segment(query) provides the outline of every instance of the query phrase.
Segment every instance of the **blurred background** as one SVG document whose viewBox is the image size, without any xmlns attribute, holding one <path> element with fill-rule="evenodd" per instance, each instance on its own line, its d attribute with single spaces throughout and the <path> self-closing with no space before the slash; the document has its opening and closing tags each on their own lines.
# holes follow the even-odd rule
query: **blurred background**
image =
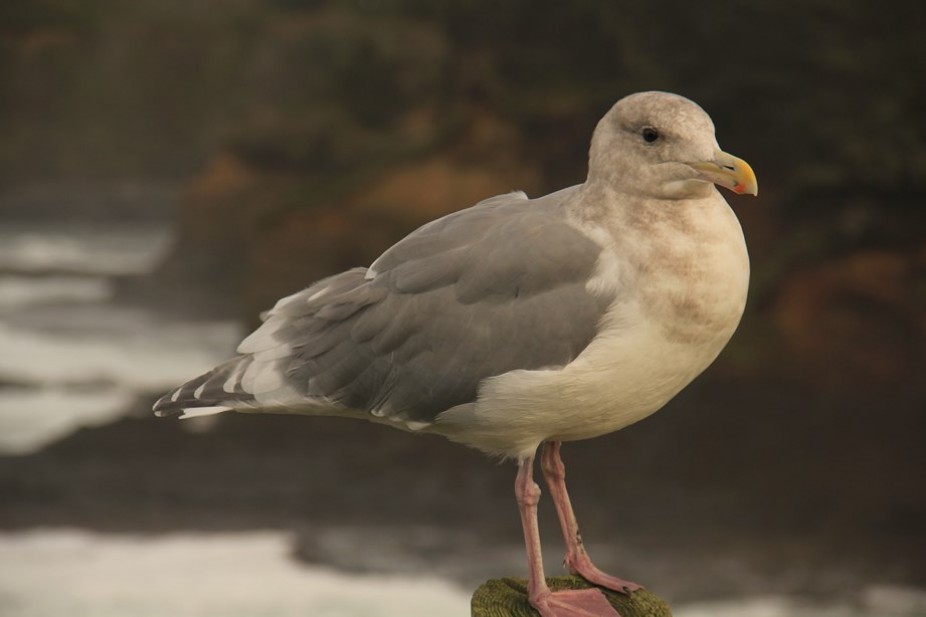
<svg viewBox="0 0 926 617">
<path fill-rule="evenodd" d="M 536 196 L 584 180 L 588 142 L 596 122 L 618 98 L 635 91 L 660 88 L 692 97 L 712 115 L 722 147 L 752 163 L 760 182 L 759 199 L 727 196 L 742 222 L 754 265 L 749 308 L 738 333 L 714 366 L 660 413 L 619 433 L 564 448 L 575 504 L 593 559 L 616 574 L 645 584 L 671 601 L 678 615 L 926 616 L 926 50 L 926 4 L 911 2 L 650 2 L 427 0 L 5 0 L 0 5 L 0 615 L 296 615 L 349 616 L 466 615 L 471 591 L 487 577 L 525 574 L 511 466 L 439 439 L 346 420 L 238 416 L 182 422 L 152 418 L 149 405 L 164 390 L 223 359 L 274 300 L 341 269 L 370 263 L 385 247 L 428 220 L 515 188 Z M 553 510 L 545 501 L 541 513 L 548 572 L 559 573 L 562 548 Z"/>
</svg>

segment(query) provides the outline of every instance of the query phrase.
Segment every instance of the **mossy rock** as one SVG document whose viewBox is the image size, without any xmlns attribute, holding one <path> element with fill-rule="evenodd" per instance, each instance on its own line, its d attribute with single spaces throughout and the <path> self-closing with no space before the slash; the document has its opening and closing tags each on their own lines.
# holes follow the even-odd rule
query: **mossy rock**
<svg viewBox="0 0 926 617">
<path fill-rule="evenodd" d="M 510 578 L 489 580 L 478 588 L 473 595 L 471 603 L 472 617 L 536 617 L 537 613 L 529 603 L 527 595 L 527 583 L 526 579 Z M 622 617 L 671 617 L 669 606 L 661 599 L 646 589 L 635 591 L 631 596 L 605 589 L 600 589 L 610 603 Z M 595 587 L 578 576 L 547 577 L 548 586 L 554 591 L 569 589 L 586 589 Z"/>
</svg>

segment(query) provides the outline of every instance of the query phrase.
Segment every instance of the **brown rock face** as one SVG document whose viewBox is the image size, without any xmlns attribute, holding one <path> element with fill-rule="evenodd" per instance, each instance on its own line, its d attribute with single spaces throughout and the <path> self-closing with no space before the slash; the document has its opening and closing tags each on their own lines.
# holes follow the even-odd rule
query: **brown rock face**
<svg viewBox="0 0 926 617">
<path fill-rule="evenodd" d="M 923 271 L 926 266 L 926 248 L 918 254 L 896 250 L 868 250 L 829 260 L 790 276 L 783 282 L 773 309 L 773 317 L 799 362 L 814 373 L 833 382 L 844 381 L 848 378 L 890 382 L 913 378 L 923 365 L 926 346 L 926 316 L 922 286 L 915 283 L 923 280 Z"/>
<path fill-rule="evenodd" d="M 490 196 L 536 185 L 535 172 L 527 168 L 498 168 L 458 163 L 451 155 L 437 154 L 431 157 L 393 168 L 341 198 L 312 209 L 293 209 L 272 217 L 255 231 L 245 276 L 246 308 L 254 314 L 271 306 L 279 296 L 297 291 L 318 279 L 351 267 L 368 265 L 383 251 L 400 238 L 430 220 L 471 205 Z"/>
</svg>

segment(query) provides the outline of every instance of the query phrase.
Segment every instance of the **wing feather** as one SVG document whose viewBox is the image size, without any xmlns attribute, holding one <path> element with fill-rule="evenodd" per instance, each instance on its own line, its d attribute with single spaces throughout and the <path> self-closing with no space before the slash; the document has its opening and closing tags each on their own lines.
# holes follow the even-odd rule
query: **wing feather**
<svg viewBox="0 0 926 617">
<path fill-rule="evenodd" d="M 364 411 L 408 422 L 431 422 L 442 410 L 474 401 L 482 380 L 516 369 L 535 369 L 565 366 L 581 353 L 595 335 L 599 319 L 613 299 L 614 290 L 589 289 L 602 248 L 566 221 L 561 207 L 562 193 L 535 202 L 517 194 L 498 197 L 428 224 L 384 253 L 368 270 L 359 268 L 333 276 L 278 302 L 261 327 L 243 341 L 238 350 L 241 355 L 162 398 L 155 408 L 167 413 L 197 406 L 280 407 Z"/>
</svg>

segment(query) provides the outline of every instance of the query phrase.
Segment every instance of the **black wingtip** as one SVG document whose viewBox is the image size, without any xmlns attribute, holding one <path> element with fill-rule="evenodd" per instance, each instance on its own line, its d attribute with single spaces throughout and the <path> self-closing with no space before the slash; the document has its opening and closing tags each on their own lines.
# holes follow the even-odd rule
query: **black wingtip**
<svg viewBox="0 0 926 617">
<path fill-rule="evenodd" d="M 173 416 L 180 414 L 182 410 L 176 409 L 161 409 L 156 406 L 152 408 L 155 416 L 160 418 Z"/>
<path fill-rule="evenodd" d="M 152 409 L 157 417 L 166 417 L 179 415 L 189 410 L 198 408 L 224 406 L 231 408 L 236 407 L 236 402 L 246 405 L 255 398 L 238 386 L 231 392 L 225 389 L 229 376 L 238 369 L 241 362 L 251 363 L 251 356 L 238 356 L 183 384 L 166 393 L 153 404 Z"/>
<path fill-rule="evenodd" d="M 170 398 L 174 392 L 171 392 L 157 400 L 152 407 L 155 417 L 167 417 L 181 413 L 182 409 L 171 408 L 171 403 Z"/>
</svg>

